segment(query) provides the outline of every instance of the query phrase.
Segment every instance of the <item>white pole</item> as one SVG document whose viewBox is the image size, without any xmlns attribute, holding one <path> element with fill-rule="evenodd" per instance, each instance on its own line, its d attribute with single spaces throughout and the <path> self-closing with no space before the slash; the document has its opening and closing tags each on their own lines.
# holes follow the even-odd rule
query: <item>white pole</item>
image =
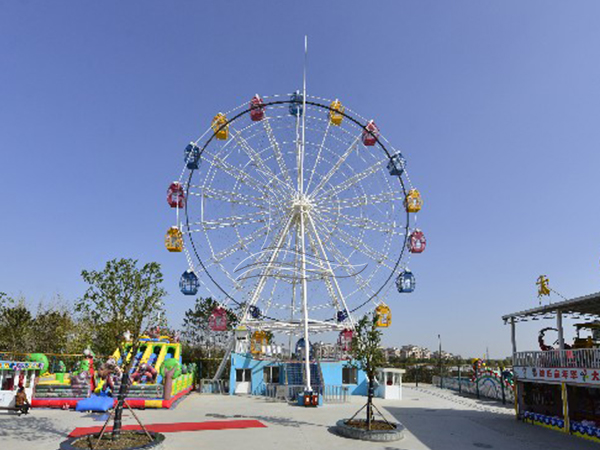
<svg viewBox="0 0 600 450">
<path fill-rule="evenodd" d="M 299 163 L 299 194 L 302 196 L 304 193 L 303 172 L 303 168 L 305 149 L 305 130 L 306 108 L 306 77 L 307 55 L 307 37 L 305 34 L 305 53 L 303 75 L 303 95 L 302 118 L 302 133 L 300 151 L 301 151 Z"/>
<path fill-rule="evenodd" d="M 296 304 L 296 300 L 297 288 L 296 279 L 294 278 L 292 285 L 292 299 L 291 306 L 290 323 L 292 323 L 294 318 L 294 311 Z M 294 259 L 294 271 L 297 268 L 299 247 L 298 236 L 298 225 L 295 226 L 294 245 L 295 256 Z M 290 360 L 292 359 L 293 337 L 295 337 L 291 331 L 289 334 L 289 356 Z"/>
<path fill-rule="evenodd" d="M 300 214 L 301 242 L 301 264 L 302 268 L 301 272 L 302 280 L 302 297 L 303 307 L 305 354 L 305 360 L 306 382 L 305 391 L 312 391 L 311 385 L 310 362 L 310 346 L 309 337 L 308 316 L 307 293 L 306 267 L 305 248 L 304 212 L 303 210 L 302 210 Z"/>
<path fill-rule="evenodd" d="M 558 332 L 559 350 L 562 351 L 564 350 L 564 338 L 563 331 L 562 318 L 562 314 L 561 310 L 557 310 L 557 326 Z"/>
<path fill-rule="evenodd" d="M 305 363 L 306 383 L 305 390 L 309 392 L 312 391 L 311 384 L 310 361 L 310 346 L 308 320 L 307 289 L 306 270 L 305 223 L 305 211 L 303 185 L 303 168 L 305 148 L 305 130 L 306 108 L 306 77 L 307 55 L 307 37 L 305 34 L 305 53 L 303 77 L 303 98 L 302 121 L 302 140 L 300 148 L 301 153 L 299 160 L 299 193 L 302 203 L 300 207 L 300 224 L 301 246 L 301 266 L 302 288 L 302 293 L 304 328 L 305 356 Z"/>
</svg>

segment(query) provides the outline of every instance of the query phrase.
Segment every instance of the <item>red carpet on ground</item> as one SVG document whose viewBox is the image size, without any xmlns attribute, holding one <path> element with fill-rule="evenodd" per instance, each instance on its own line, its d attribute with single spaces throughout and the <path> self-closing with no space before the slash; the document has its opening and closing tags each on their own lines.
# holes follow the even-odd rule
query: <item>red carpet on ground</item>
<svg viewBox="0 0 600 450">
<path fill-rule="evenodd" d="M 242 429 L 247 428 L 266 428 L 266 425 L 257 420 L 233 420 L 231 421 L 219 421 L 197 422 L 164 423 L 160 424 L 144 424 L 149 431 L 164 433 L 193 431 L 210 430 Z M 93 427 L 78 427 L 69 434 L 69 437 L 76 437 L 92 433 L 100 433 L 102 426 L 95 426 Z M 127 425 L 122 427 L 123 430 L 141 430 L 140 425 Z M 107 432 L 111 431 L 113 427 L 107 427 Z"/>
</svg>

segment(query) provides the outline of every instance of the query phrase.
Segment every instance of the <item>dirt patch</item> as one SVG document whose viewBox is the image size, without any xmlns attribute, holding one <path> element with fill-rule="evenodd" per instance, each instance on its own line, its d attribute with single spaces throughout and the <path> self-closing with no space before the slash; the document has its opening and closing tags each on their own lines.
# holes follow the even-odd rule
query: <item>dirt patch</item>
<svg viewBox="0 0 600 450">
<path fill-rule="evenodd" d="M 395 430 L 396 426 L 380 420 L 376 420 L 371 422 L 371 431 L 384 431 Z M 363 430 L 367 430 L 367 424 L 366 420 L 353 420 L 345 422 L 346 425 L 355 428 Z"/>
<path fill-rule="evenodd" d="M 122 450 L 139 447 L 149 444 L 155 440 L 153 439 L 149 439 L 146 434 L 132 431 L 122 431 L 119 440 L 113 440 L 111 433 L 106 433 L 98 444 L 98 437 L 89 435 L 76 440 L 71 443 L 72 446 L 81 449 L 88 450 L 92 450 L 95 448 L 97 450 Z"/>
</svg>

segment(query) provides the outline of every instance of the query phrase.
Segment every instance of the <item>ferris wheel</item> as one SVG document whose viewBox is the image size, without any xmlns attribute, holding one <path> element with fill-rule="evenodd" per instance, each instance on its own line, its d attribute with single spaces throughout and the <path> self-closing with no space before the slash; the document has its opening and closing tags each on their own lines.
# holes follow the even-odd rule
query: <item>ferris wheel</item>
<svg viewBox="0 0 600 450">
<path fill-rule="evenodd" d="M 373 120 L 368 120 L 347 108 L 338 100 L 327 100 L 297 91 L 289 95 L 255 96 L 247 103 L 215 116 L 207 130 L 185 148 L 183 169 L 178 179 L 169 186 L 167 201 L 175 211 L 175 225 L 168 230 L 165 243 L 168 250 L 185 254 L 188 265 L 179 282 L 183 294 L 196 295 L 201 285 L 220 303 L 220 314 L 227 310 L 237 313 L 240 322 L 250 329 L 295 334 L 353 330 L 357 316 L 373 308 L 377 311 L 380 327 L 391 324 L 391 310 L 388 304 L 396 293 L 410 293 L 415 289 L 415 277 L 409 269 L 410 256 L 423 252 L 426 245 L 425 235 L 417 226 L 417 213 L 423 204 L 420 194 L 411 184 L 404 155 L 386 140 Z"/>
</svg>

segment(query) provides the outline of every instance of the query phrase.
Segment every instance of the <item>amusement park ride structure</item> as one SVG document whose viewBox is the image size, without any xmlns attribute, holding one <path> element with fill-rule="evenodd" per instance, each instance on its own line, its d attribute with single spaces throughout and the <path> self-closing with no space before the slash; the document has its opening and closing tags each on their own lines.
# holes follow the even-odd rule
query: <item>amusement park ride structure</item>
<svg viewBox="0 0 600 450">
<path fill-rule="evenodd" d="M 409 293 L 415 289 L 415 277 L 408 268 L 409 255 L 422 253 L 426 244 L 425 233 L 416 227 L 416 214 L 422 207 L 421 194 L 410 184 L 403 155 L 384 139 L 374 121 L 365 119 L 342 105 L 339 100 L 332 101 L 307 95 L 305 64 L 302 90 L 288 96 L 252 97 L 250 103 L 216 115 L 207 131 L 186 147 L 184 154 L 185 165 L 179 179 L 170 185 L 166 199 L 176 213 L 176 223 L 167 232 L 165 243 L 168 251 L 185 253 L 189 268 L 181 275 L 180 288 L 185 295 L 196 295 L 201 284 L 213 297 L 222 299 L 210 323 L 223 329 L 226 309 L 238 315 L 240 325 L 253 332 L 252 338 L 262 339 L 266 331 L 301 336 L 309 344 L 311 333 L 338 331 L 348 345 L 356 322 L 353 313 L 368 305 L 374 306 L 380 326 L 390 326 L 391 310 L 383 301 L 395 281 L 398 292 Z M 305 380 L 307 392 L 311 390 L 309 345 L 304 345 Z M 236 341 L 233 337 L 225 362 Z"/>
</svg>

